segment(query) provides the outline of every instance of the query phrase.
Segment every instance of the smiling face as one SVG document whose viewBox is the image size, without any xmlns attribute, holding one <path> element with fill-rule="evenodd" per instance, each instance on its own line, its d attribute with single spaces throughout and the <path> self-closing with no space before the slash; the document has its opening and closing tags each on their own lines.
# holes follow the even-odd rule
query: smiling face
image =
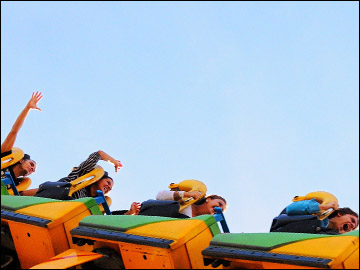
<svg viewBox="0 0 360 270">
<path fill-rule="evenodd" d="M 112 190 L 113 184 L 114 184 L 112 179 L 110 178 L 104 178 L 95 183 L 94 187 L 95 193 L 96 195 L 96 190 L 101 190 L 104 194 L 105 195 Z"/>
<path fill-rule="evenodd" d="M 338 215 L 330 219 L 329 228 L 333 229 L 339 232 L 340 234 L 352 231 L 356 229 L 358 225 L 358 218 L 355 216 L 348 214 L 341 215 L 339 212 Z"/>
<path fill-rule="evenodd" d="M 36 162 L 30 159 L 26 159 L 28 160 L 22 160 L 21 159 L 20 164 L 22 171 L 23 176 L 27 176 L 35 172 L 36 168 Z"/>
</svg>

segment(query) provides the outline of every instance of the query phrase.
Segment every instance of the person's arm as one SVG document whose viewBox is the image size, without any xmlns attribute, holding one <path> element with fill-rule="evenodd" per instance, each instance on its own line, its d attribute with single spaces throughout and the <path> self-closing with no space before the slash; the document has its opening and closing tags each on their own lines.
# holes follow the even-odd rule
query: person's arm
<svg viewBox="0 0 360 270">
<path fill-rule="evenodd" d="M 65 181 L 70 182 L 84 175 L 94 169 L 97 163 L 100 159 L 101 158 L 99 153 L 97 152 L 93 152 L 95 153 L 90 154 L 88 158 L 77 167 L 75 167 L 72 171 L 67 177 L 68 178 L 64 178 Z"/>
<path fill-rule="evenodd" d="M 15 143 L 17 135 L 25 120 L 28 114 L 31 109 L 35 109 L 41 111 L 41 110 L 38 106 L 37 108 L 37 103 L 41 100 L 42 96 L 41 92 L 33 92 L 31 99 L 29 101 L 16 120 L 10 132 L 1 146 L 1 153 L 12 150 L 13 147 Z"/>
<path fill-rule="evenodd" d="M 288 206 L 287 206 L 286 210 L 286 214 L 291 215 L 302 215 L 318 213 L 318 212 L 332 208 L 335 210 L 337 210 L 339 206 L 336 202 L 331 202 L 327 204 L 323 205 L 319 203 L 314 199 L 310 200 L 306 200 L 294 202 Z"/>
<path fill-rule="evenodd" d="M 97 164 L 100 159 L 106 161 L 113 163 L 115 167 L 115 171 L 122 166 L 120 161 L 116 160 L 104 152 L 100 150 L 98 151 L 93 153 L 89 155 L 88 159 L 83 162 L 70 173 L 67 178 L 66 181 L 72 181 L 83 175 L 84 175 L 94 169 L 96 164 Z"/>
<path fill-rule="evenodd" d="M 120 210 L 112 211 L 112 215 L 138 215 L 138 214 L 140 211 L 141 204 L 137 202 L 133 202 L 131 205 L 130 210 Z"/>
<path fill-rule="evenodd" d="M 314 199 L 310 200 L 306 200 L 294 202 L 287 206 L 286 209 L 286 214 L 291 215 L 303 215 L 316 213 L 320 211 L 319 205 L 321 205 Z"/>
<path fill-rule="evenodd" d="M 138 215 L 138 214 L 140 211 L 141 204 L 138 202 L 133 202 L 131 205 L 130 210 L 129 210 L 125 213 L 123 214 L 128 215 Z"/>
<path fill-rule="evenodd" d="M 185 197 L 192 197 L 195 199 L 200 199 L 201 197 L 201 192 L 197 191 L 188 192 L 184 191 L 175 191 L 163 190 L 158 193 L 156 197 L 157 200 L 173 200 L 178 201 L 184 198 Z"/>
<path fill-rule="evenodd" d="M 109 162 L 113 164 L 115 168 L 115 172 L 117 172 L 118 169 L 122 167 L 121 161 L 117 160 L 106 153 L 104 151 L 100 150 L 98 152 L 100 156 L 101 160 L 103 160 Z"/>
</svg>

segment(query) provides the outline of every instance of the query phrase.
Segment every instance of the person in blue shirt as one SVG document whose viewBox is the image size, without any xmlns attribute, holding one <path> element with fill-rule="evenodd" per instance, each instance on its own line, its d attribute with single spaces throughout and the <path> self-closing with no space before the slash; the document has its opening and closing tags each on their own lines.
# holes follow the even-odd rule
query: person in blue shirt
<svg viewBox="0 0 360 270">
<path fill-rule="evenodd" d="M 340 234 L 352 231 L 357 228 L 359 223 L 358 214 L 349 208 L 348 207 L 340 208 L 339 207 L 337 202 L 331 202 L 327 204 L 320 204 L 314 199 L 310 200 L 306 200 L 294 202 L 287 206 L 278 217 L 274 218 L 270 231 L 273 232 L 285 232 L 308 233 L 333 234 Z M 316 214 L 331 208 L 336 210 L 326 218 L 321 221 Z"/>
</svg>

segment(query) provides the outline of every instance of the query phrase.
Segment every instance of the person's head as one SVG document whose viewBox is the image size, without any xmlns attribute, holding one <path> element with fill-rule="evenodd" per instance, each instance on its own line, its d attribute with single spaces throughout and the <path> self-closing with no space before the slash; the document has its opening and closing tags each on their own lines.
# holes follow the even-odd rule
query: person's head
<svg viewBox="0 0 360 270">
<path fill-rule="evenodd" d="M 36 163 L 34 160 L 30 159 L 30 155 L 26 154 L 24 154 L 24 157 L 19 161 L 15 164 L 13 166 L 13 170 L 16 177 L 22 177 L 27 176 L 35 172 L 36 170 Z"/>
<path fill-rule="evenodd" d="M 105 172 L 101 179 L 91 185 L 90 186 L 90 192 L 92 197 L 96 197 L 97 195 L 96 191 L 99 190 L 101 190 L 104 194 L 104 195 L 108 194 L 111 190 L 113 186 L 114 182 L 112 178 L 107 174 L 109 173 L 105 171 Z"/>
<path fill-rule="evenodd" d="M 346 208 L 338 208 L 340 209 L 334 211 L 328 218 L 329 218 L 329 228 L 333 229 L 339 232 L 340 234 L 348 232 L 355 230 L 358 226 L 359 225 L 359 221 L 358 214 L 349 208 L 345 207 Z"/>
<path fill-rule="evenodd" d="M 216 195 L 209 195 L 199 200 L 199 201 L 193 204 L 193 216 L 195 216 L 207 214 L 211 214 L 211 215 L 215 214 L 214 206 L 215 207 L 220 207 L 224 213 L 227 207 L 227 203 L 225 199 L 223 197 Z"/>
</svg>

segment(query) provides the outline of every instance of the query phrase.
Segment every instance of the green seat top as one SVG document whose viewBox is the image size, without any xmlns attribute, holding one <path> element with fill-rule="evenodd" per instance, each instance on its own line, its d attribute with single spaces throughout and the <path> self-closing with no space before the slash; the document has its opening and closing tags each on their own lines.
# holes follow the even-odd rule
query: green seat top
<svg viewBox="0 0 360 270">
<path fill-rule="evenodd" d="M 153 223 L 170 221 L 179 220 L 200 220 L 204 221 L 207 226 L 213 225 L 216 221 L 214 217 L 210 215 L 205 215 L 192 218 L 188 219 L 182 219 L 166 217 L 154 216 L 136 215 L 132 216 L 126 215 L 107 215 L 105 216 L 88 216 L 83 218 L 79 224 L 81 226 L 93 227 L 98 228 L 125 232 L 127 230 L 142 226 Z"/>
<path fill-rule="evenodd" d="M 126 230 L 153 223 L 174 220 L 178 220 L 175 218 L 164 217 L 154 216 L 148 216 L 138 215 L 134 216 L 124 215 L 108 215 L 104 216 L 89 216 L 85 217 L 80 221 L 79 226 L 85 226 L 105 229 L 119 231 L 126 231 Z"/>
<path fill-rule="evenodd" d="M 92 214 L 102 214 L 96 203 L 95 199 L 90 197 L 83 198 L 74 200 L 65 201 L 46 198 L 41 197 L 27 196 L 19 196 L 5 195 L 1 195 L 1 208 L 9 210 L 14 211 L 31 206 L 36 205 L 48 203 L 59 202 L 80 202 L 85 204 L 87 208 L 91 210 Z M 95 210 L 98 209 L 98 211 Z"/>
<path fill-rule="evenodd" d="M 56 200 L 47 198 L 28 196 L 19 196 L 5 195 L 1 195 L 1 208 L 4 209 L 12 210 L 13 211 L 34 205 L 47 203 L 54 202 L 61 202 L 60 200 Z"/>
<path fill-rule="evenodd" d="M 359 236 L 359 231 L 355 231 L 339 235 L 310 234 L 300 233 L 271 232 L 269 233 L 235 233 L 221 234 L 215 235 L 210 244 L 213 246 L 218 246 L 240 248 L 250 249 L 257 250 L 264 250 L 268 251 L 281 246 L 289 244 L 295 242 L 305 240 L 328 237 L 339 237 L 348 235 L 353 236 Z"/>
</svg>

